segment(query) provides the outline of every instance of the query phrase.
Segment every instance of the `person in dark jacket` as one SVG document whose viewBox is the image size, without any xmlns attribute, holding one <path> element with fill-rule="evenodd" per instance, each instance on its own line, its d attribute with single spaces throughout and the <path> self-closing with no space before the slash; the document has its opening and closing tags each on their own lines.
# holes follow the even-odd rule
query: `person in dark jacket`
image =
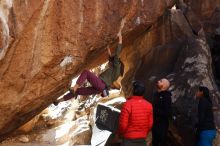
<svg viewBox="0 0 220 146">
<path fill-rule="evenodd" d="M 145 91 L 145 87 L 141 82 L 135 81 L 133 84 L 133 96 L 129 97 L 128 99 L 123 105 L 119 119 L 119 133 L 123 140 L 122 141 L 122 146 L 146 146 L 146 142 L 145 140 L 148 134 L 152 127 L 153 121 L 153 113 L 152 104 L 145 100 L 143 96 Z"/>
<path fill-rule="evenodd" d="M 214 122 L 214 118 L 212 108 L 212 102 L 210 97 L 209 90 L 207 87 L 201 86 L 198 89 L 197 93 L 196 91 L 196 98 L 199 99 L 198 110 L 198 122 L 196 125 L 196 127 L 198 131 L 199 137 L 198 142 L 198 146 L 212 146 L 212 143 L 216 135 L 216 131 Z"/>
<path fill-rule="evenodd" d="M 153 100 L 153 112 L 154 122 L 152 130 L 152 145 L 155 146 L 166 146 L 167 144 L 167 137 L 169 122 L 169 120 L 168 120 L 171 115 L 171 98 L 172 94 L 168 91 L 169 85 L 170 87 L 170 82 L 166 79 L 162 79 L 158 81 L 156 85 L 157 85 L 157 91 L 158 92 L 154 93 Z"/>
<path fill-rule="evenodd" d="M 71 88 L 69 93 L 63 96 L 63 98 L 57 100 L 53 103 L 56 105 L 60 102 L 68 100 L 74 97 L 76 97 L 76 95 L 85 95 L 100 94 L 101 92 L 101 96 L 104 97 L 108 95 L 108 89 L 113 83 L 113 82 L 117 80 L 120 75 L 122 76 L 123 74 L 123 64 L 120 59 L 119 57 L 122 47 L 122 38 L 121 31 L 118 35 L 119 39 L 118 47 L 117 48 L 114 55 L 111 54 L 110 48 L 106 48 L 108 49 L 109 58 L 108 69 L 107 69 L 98 76 L 100 77 L 98 77 L 93 73 L 87 70 L 84 70 L 79 77 L 76 82 L 75 86 L 72 89 Z M 81 87 L 86 80 L 91 84 L 91 87 Z"/>
</svg>

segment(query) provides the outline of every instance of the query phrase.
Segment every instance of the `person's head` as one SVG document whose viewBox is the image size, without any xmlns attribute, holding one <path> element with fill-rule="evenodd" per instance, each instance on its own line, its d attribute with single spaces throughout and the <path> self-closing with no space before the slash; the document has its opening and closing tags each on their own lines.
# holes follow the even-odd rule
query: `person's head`
<svg viewBox="0 0 220 146">
<path fill-rule="evenodd" d="M 209 94 L 209 89 L 207 87 L 203 86 L 199 86 L 198 90 L 196 92 L 196 97 L 198 98 L 205 97 L 209 99 L 210 95 Z"/>
<path fill-rule="evenodd" d="M 112 63 L 114 60 L 114 56 L 109 56 L 109 63 Z"/>
<path fill-rule="evenodd" d="M 163 79 L 158 80 L 156 84 L 158 90 L 163 91 L 165 91 L 169 89 L 170 85 L 170 83 L 167 79 L 163 78 Z"/>
<path fill-rule="evenodd" d="M 136 96 L 143 96 L 145 92 L 145 88 L 144 84 L 139 81 L 133 81 L 133 95 Z"/>
<path fill-rule="evenodd" d="M 119 57 L 120 67 L 120 75 L 123 76 L 124 72 L 124 64 Z M 115 57 L 116 56 L 109 56 L 109 63 L 108 61 L 109 67 L 115 67 L 113 66 L 114 62 L 113 64 Z"/>
<path fill-rule="evenodd" d="M 109 56 L 108 63 L 109 67 L 113 67 L 114 57 L 116 56 Z"/>
</svg>

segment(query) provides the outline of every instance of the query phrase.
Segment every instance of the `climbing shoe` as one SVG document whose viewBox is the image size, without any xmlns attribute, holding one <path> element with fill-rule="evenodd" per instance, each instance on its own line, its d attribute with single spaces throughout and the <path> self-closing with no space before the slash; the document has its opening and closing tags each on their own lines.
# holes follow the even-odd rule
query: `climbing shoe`
<svg viewBox="0 0 220 146">
<path fill-rule="evenodd" d="M 58 101 L 54 101 L 53 103 L 56 107 L 59 103 Z"/>
</svg>

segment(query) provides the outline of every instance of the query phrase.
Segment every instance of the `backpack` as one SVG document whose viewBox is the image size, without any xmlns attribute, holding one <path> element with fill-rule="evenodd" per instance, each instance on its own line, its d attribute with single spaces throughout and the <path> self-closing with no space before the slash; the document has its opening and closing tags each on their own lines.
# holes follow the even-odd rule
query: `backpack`
<svg viewBox="0 0 220 146">
<path fill-rule="evenodd" d="M 98 104 L 97 107 L 96 116 L 96 120 L 95 122 L 97 127 L 102 130 L 107 130 L 111 132 L 116 132 L 118 129 L 119 122 L 120 110 L 117 109 L 111 106 L 101 105 L 103 104 Z"/>
</svg>

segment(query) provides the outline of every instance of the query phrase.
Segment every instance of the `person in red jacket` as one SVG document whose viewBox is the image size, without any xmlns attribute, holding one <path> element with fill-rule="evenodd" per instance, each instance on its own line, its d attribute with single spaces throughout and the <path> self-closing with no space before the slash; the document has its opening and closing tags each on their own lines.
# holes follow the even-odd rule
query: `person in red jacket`
<svg viewBox="0 0 220 146">
<path fill-rule="evenodd" d="M 148 134 L 152 127 L 153 123 L 153 111 L 152 104 L 147 101 L 143 96 L 145 92 L 145 87 L 141 82 L 137 81 L 136 80 L 133 84 L 133 96 L 129 97 L 127 101 L 123 104 L 119 120 L 119 133 L 123 140 L 122 141 L 122 146 L 146 146 L 146 142 L 145 140 Z"/>
</svg>

